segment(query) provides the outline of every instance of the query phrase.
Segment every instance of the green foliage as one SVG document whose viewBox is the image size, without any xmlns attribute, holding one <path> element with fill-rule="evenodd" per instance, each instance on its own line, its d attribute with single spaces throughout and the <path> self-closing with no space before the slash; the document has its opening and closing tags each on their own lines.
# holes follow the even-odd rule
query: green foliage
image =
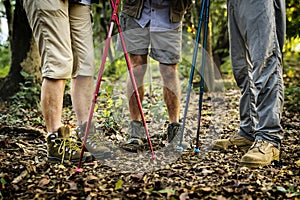
<svg viewBox="0 0 300 200">
<path fill-rule="evenodd" d="M 300 111 L 300 87 L 298 86 L 291 85 L 285 89 L 285 101 L 288 102 L 288 106 L 287 109 L 291 111 Z"/>
<path fill-rule="evenodd" d="M 214 1 L 210 8 L 211 14 L 212 32 L 213 32 L 212 35 L 213 47 L 216 48 L 217 42 L 220 36 L 221 38 L 226 36 L 227 32 L 223 30 L 227 30 L 227 14 L 226 1 L 224 0 L 217 0 L 219 1 Z M 227 50 L 225 49 L 224 49 L 222 50 Z"/>
<path fill-rule="evenodd" d="M 291 38 L 299 36 L 300 22 L 300 17 L 299 19 L 300 13 L 300 5 L 298 0 L 289 0 L 286 4 L 287 10 L 286 8 L 287 22 L 287 38 Z"/>
<path fill-rule="evenodd" d="M 34 84 L 33 79 L 34 81 L 34 75 L 31 75 L 24 72 L 21 72 L 21 74 L 25 77 L 25 81 L 24 83 L 20 83 L 20 91 L 13 96 L 12 97 L 11 99 L 13 104 L 19 105 L 17 106 L 20 107 L 27 109 L 28 108 L 37 108 L 39 104 L 40 94 L 41 88 L 39 84 Z"/>
<path fill-rule="evenodd" d="M 41 110 L 39 105 L 40 99 L 40 94 L 41 88 L 39 84 L 34 84 L 33 82 L 34 78 L 33 75 L 30 75 L 23 72 L 22 74 L 25 78 L 25 82 L 24 83 L 20 83 L 20 91 L 13 96 L 11 98 L 11 103 L 10 110 L 11 116 L 7 116 L 12 123 L 19 123 L 23 125 L 26 124 L 42 124 L 43 120 L 41 116 Z"/>
<path fill-rule="evenodd" d="M 93 18 L 93 27 L 95 42 L 100 42 L 105 41 L 108 30 L 111 17 L 112 7 L 111 9 L 110 2 L 108 1 L 100 1 L 100 3 L 98 4 L 93 4 L 92 8 Z M 115 25 L 113 34 L 117 33 L 117 30 Z"/>
<path fill-rule="evenodd" d="M 0 78 L 6 77 L 9 72 L 10 66 L 10 51 L 8 45 L 0 45 L 0 56 L 1 54 L 0 59 Z"/>
<path fill-rule="evenodd" d="M 115 133 L 119 131 L 119 125 L 116 123 L 122 119 L 116 119 L 116 114 L 115 116 L 116 108 L 120 107 L 123 103 L 121 98 L 119 97 L 113 96 L 113 92 L 114 86 L 108 79 L 104 79 L 101 83 L 101 88 L 98 95 L 98 103 L 95 105 L 94 112 L 99 121 L 101 121 L 101 127 L 104 127 L 109 130 L 110 133 L 114 132 Z"/>
<path fill-rule="evenodd" d="M 294 111 L 299 112 L 300 110 L 300 71 L 299 67 L 300 59 L 300 53 L 290 52 L 285 54 L 284 61 L 285 59 L 283 70 L 284 70 L 284 74 L 285 94 L 285 99 L 286 105 L 285 103 L 286 108 L 290 111 Z"/>
<path fill-rule="evenodd" d="M 43 124 L 43 121 L 41 111 L 39 104 L 40 92 L 40 85 L 32 83 L 34 79 L 33 75 L 25 74 L 27 73 L 21 73 L 25 78 L 25 82 L 20 84 L 20 91 L 10 98 L 11 100 L 6 107 L 9 107 L 9 112 L 5 112 L 2 116 L 1 120 L 5 121 L 6 125 L 22 126 L 31 125 L 39 125 Z"/>
<path fill-rule="evenodd" d="M 298 190 L 296 190 L 295 185 L 291 185 L 287 190 L 285 187 L 280 186 L 276 186 L 276 190 L 281 192 L 285 194 L 287 195 L 285 196 L 293 197 L 300 196 L 300 191 Z"/>
<path fill-rule="evenodd" d="M 110 79 L 117 79 L 121 77 L 125 74 L 128 73 L 127 65 L 125 60 L 124 56 L 121 56 L 121 57 L 117 59 L 112 61 L 111 64 L 108 60 L 106 63 L 103 76 L 106 77 L 110 77 Z"/>
<path fill-rule="evenodd" d="M 224 74 L 233 75 L 232 70 L 232 66 L 230 57 L 228 55 L 228 58 L 227 56 L 225 60 L 224 58 L 224 64 L 221 65 L 221 70 L 223 75 Z"/>
</svg>

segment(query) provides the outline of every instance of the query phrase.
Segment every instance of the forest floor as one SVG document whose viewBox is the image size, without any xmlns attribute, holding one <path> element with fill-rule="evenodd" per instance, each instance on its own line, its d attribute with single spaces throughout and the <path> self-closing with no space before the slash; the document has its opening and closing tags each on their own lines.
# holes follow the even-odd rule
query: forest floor
<svg viewBox="0 0 300 200">
<path fill-rule="evenodd" d="M 96 160 L 82 165 L 83 172 L 79 173 L 74 171 L 78 163 L 65 162 L 64 164 L 47 162 L 46 157 L 47 153 L 44 127 L 40 112 L 36 109 L 26 109 L 22 111 L 23 114 L 12 112 L 7 104 L 2 103 L 0 117 L 0 199 L 146 199 L 217 199 L 221 200 L 230 199 L 300 199 L 300 164 L 296 162 L 300 157 L 300 117 L 299 112 L 294 112 L 285 107 L 283 112 L 282 125 L 284 129 L 285 136 L 282 142 L 280 161 L 269 166 L 253 169 L 240 166 L 239 161 L 244 153 L 237 148 L 233 148 L 226 151 L 216 151 L 209 148 L 200 148 L 200 153 L 195 153 L 192 149 L 186 150 L 179 154 L 164 154 L 166 161 L 160 163 L 158 168 L 152 169 L 151 168 L 133 172 L 126 171 L 122 166 L 134 167 L 132 162 L 124 163 L 119 167 L 110 162 L 106 162 L 102 160 Z M 214 113 L 210 111 L 213 99 L 204 92 L 203 113 L 201 124 L 201 130 L 200 143 L 206 141 L 204 135 L 208 135 L 212 132 L 219 134 L 211 136 L 212 139 L 219 138 L 225 138 L 237 131 L 239 122 L 238 109 L 240 92 L 234 86 L 226 89 L 222 103 L 222 110 Z M 196 138 L 197 101 L 196 95 L 192 97 L 189 111 L 194 115 L 188 117 L 187 126 Z M 116 130 L 112 127 L 107 129 L 116 133 L 114 137 L 122 141 L 127 128 Z M 73 123 L 75 114 L 66 107 L 64 117 L 66 123 Z M 162 121 L 153 121 L 151 115 L 148 120 L 150 131 Z M 212 121 L 221 116 L 221 127 L 212 127 Z M 162 115 L 160 119 L 165 117 L 163 109 L 152 109 L 153 113 Z M 128 157 L 136 157 L 135 153 L 128 152 Z M 108 117 L 110 112 L 107 107 L 105 112 Z M 181 108 L 185 108 L 185 104 L 183 99 Z M 160 104 L 155 104 L 156 108 L 160 108 Z M 115 137 L 118 132 L 121 133 L 119 137 Z M 109 125 L 108 120 L 102 123 Z"/>
</svg>

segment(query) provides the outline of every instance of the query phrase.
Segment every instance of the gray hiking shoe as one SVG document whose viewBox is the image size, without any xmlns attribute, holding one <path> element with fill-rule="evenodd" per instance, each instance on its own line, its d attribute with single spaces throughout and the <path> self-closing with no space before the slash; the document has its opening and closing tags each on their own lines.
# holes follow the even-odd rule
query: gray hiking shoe
<svg viewBox="0 0 300 200">
<path fill-rule="evenodd" d="M 47 158 L 49 162 L 62 162 L 62 164 L 64 160 L 68 160 L 72 162 L 79 162 L 81 154 L 82 144 L 82 143 L 78 141 L 74 141 L 70 136 L 70 128 L 67 126 L 63 126 L 59 128 L 57 132 L 49 134 L 47 138 Z M 84 162 L 92 160 L 92 157 L 90 153 L 86 152 L 85 151 L 82 158 L 83 162 Z"/>
<path fill-rule="evenodd" d="M 96 129 L 93 122 L 92 122 L 90 127 L 85 145 L 85 148 L 91 153 L 98 159 L 104 159 L 112 157 L 110 149 L 107 147 L 106 146 L 104 140 L 105 139 L 101 131 Z M 86 121 L 83 125 L 77 127 L 76 130 L 77 136 L 78 136 L 80 141 L 84 141 L 84 137 L 87 123 Z"/>
<path fill-rule="evenodd" d="M 177 136 L 179 136 L 180 128 L 180 124 L 176 122 L 172 122 L 174 123 L 169 124 L 167 130 L 167 138 L 169 143 Z"/>
<path fill-rule="evenodd" d="M 128 137 L 126 143 L 122 145 L 122 148 L 128 151 L 135 152 L 136 152 L 141 149 L 144 144 L 143 139 L 144 137 L 145 139 L 145 129 L 142 122 L 140 121 L 134 120 L 130 122 L 130 123 L 128 131 Z"/>
<path fill-rule="evenodd" d="M 178 123 L 176 122 L 172 122 L 174 123 L 169 124 L 167 128 L 167 138 L 169 143 L 172 143 L 177 145 L 177 142 L 179 145 L 180 139 L 181 129 L 181 125 Z M 191 145 L 188 142 L 184 141 L 184 137 L 183 140 L 181 144 L 181 147 L 184 149 L 186 149 L 190 148 Z"/>
</svg>

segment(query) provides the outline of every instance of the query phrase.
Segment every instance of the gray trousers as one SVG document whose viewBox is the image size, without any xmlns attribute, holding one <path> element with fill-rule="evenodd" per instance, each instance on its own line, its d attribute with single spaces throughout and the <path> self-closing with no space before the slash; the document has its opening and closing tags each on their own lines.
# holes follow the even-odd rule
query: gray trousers
<svg viewBox="0 0 300 200">
<path fill-rule="evenodd" d="M 238 133 L 242 136 L 252 141 L 256 139 L 262 139 L 278 146 L 283 136 L 283 132 L 280 123 L 284 98 L 282 71 L 282 47 L 284 42 L 285 26 L 285 0 L 227 0 L 229 25 L 230 51 L 234 77 L 238 86 L 241 90 L 240 107 L 240 128 Z"/>
</svg>

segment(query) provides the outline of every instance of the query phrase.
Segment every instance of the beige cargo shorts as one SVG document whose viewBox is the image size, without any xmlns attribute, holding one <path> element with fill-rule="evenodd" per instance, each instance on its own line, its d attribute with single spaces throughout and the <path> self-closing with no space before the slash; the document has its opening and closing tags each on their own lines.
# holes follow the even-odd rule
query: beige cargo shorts
<svg viewBox="0 0 300 200">
<path fill-rule="evenodd" d="M 23 5 L 27 15 L 28 20 L 33 32 L 34 37 L 38 46 L 39 52 L 41 56 L 41 68 L 42 76 L 44 77 L 56 79 L 64 79 L 79 76 L 94 76 L 94 53 L 92 29 L 90 10 L 90 6 L 88 6 L 77 4 L 69 4 L 68 1 L 58 0 L 23 0 Z"/>
</svg>

